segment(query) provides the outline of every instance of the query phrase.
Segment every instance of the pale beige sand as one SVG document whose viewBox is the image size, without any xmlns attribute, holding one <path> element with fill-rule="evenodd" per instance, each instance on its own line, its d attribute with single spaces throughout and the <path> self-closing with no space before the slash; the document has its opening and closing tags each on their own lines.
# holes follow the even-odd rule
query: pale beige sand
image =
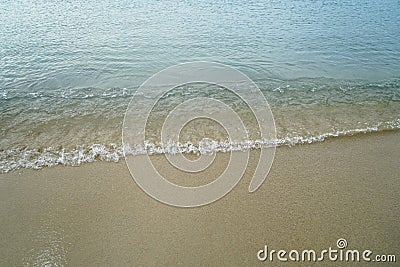
<svg viewBox="0 0 400 267">
<path fill-rule="evenodd" d="M 311 249 L 320 250 L 336 246 L 337 238 L 346 238 L 350 249 L 369 249 L 376 253 L 397 254 L 398 262 L 400 255 L 400 132 L 390 132 L 335 139 L 317 144 L 278 149 L 272 170 L 263 186 L 255 193 L 251 194 L 247 192 L 251 171 L 247 173 L 236 188 L 224 198 L 208 206 L 190 209 L 176 208 L 159 203 L 145 194 L 133 181 L 124 162 L 118 164 L 99 162 L 76 167 L 58 167 L 39 170 L 22 170 L 0 175 L 0 211 L 1 223 L 0 266 L 41 266 L 47 263 L 74 266 L 122 266 L 126 265 L 159 266 L 193 265 L 226 266 L 281 265 L 276 262 L 259 262 L 255 253 L 266 245 L 273 249 Z M 218 162 L 216 171 L 224 165 Z M 257 153 L 253 152 L 252 166 Z M 220 156 L 220 162 L 224 162 L 224 155 Z M 328 263 L 333 266 L 346 264 Z"/>
</svg>

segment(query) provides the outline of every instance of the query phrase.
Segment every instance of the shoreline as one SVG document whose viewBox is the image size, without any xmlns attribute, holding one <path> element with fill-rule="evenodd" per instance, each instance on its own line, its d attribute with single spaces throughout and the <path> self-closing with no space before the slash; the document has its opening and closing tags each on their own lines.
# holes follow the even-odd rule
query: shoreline
<svg viewBox="0 0 400 267">
<path fill-rule="evenodd" d="M 335 246 L 339 237 L 347 240 L 349 249 L 369 249 L 377 253 L 395 254 L 400 251 L 399 201 L 400 181 L 399 177 L 400 131 L 389 131 L 381 133 L 370 133 L 344 138 L 333 138 L 310 145 L 277 148 L 275 159 L 266 181 L 255 193 L 248 193 L 247 189 L 257 156 L 256 149 L 251 152 L 249 168 L 237 186 L 227 195 L 214 203 L 201 207 L 188 209 L 171 207 L 158 202 L 147 195 L 134 183 L 123 160 L 117 163 L 95 162 L 77 167 L 59 166 L 37 170 L 22 169 L 0 174 L 1 226 L 0 265 L 19 265 L 52 263 L 74 265 L 185 265 L 242 265 L 269 264 L 257 261 L 257 252 L 266 245 L 274 249 L 312 249 L 319 250 Z M 223 167 L 224 155 L 220 154 L 220 160 L 213 171 L 218 171 Z M 343 262 L 325 262 L 337 266 L 347 264 Z M 176 175 L 173 171 L 165 167 L 162 171 Z M 174 177 L 178 181 L 185 182 L 186 177 Z M 163 161 L 156 159 L 156 164 L 164 166 Z"/>
<path fill-rule="evenodd" d="M 158 149 L 170 151 L 170 145 L 154 145 L 156 149 L 152 152 L 143 148 L 128 148 L 128 150 L 121 145 L 112 143 L 107 145 L 99 144 L 93 144 L 88 146 L 78 145 L 74 149 L 65 151 L 64 148 L 59 146 L 28 150 L 20 149 L 0 150 L 0 157 L 2 162 L 0 175 L 17 171 L 30 170 L 39 170 L 56 167 L 77 167 L 89 163 L 102 162 L 117 163 L 124 160 L 124 152 L 135 156 L 151 152 L 150 157 L 155 157 L 166 154 L 166 152 L 157 152 Z M 368 128 L 364 129 L 357 129 L 349 131 L 338 131 L 305 138 L 301 137 L 293 137 L 289 139 L 281 138 L 276 140 L 276 149 L 286 147 L 290 148 L 307 145 L 317 144 L 333 140 L 340 140 L 343 138 L 358 138 L 364 135 L 384 134 L 394 132 L 400 132 L 400 128 L 392 128 L 377 130 Z M 257 150 L 261 148 L 268 148 L 270 143 L 262 140 L 248 140 L 248 141 L 224 143 L 218 141 L 216 147 L 206 149 L 206 153 L 212 152 L 218 154 L 243 150 Z M 177 143 L 175 149 L 180 151 L 189 157 L 196 154 L 194 151 L 200 152 L 200 146 L 196 145 L 192 146 L 191 143 Z M 15 157 L 23 157 L 22 163 L 16 161 Z"/>
</svg>

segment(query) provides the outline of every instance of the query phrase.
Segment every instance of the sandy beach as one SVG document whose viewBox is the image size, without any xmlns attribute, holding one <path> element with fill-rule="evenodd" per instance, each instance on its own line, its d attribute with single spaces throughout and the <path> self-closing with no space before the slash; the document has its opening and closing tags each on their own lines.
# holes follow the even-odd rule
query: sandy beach
<svg viewBox="0 0 400 267">
<path fill-rule="evenodd" d="M 317 144 L 278 148 L 272 169 L 264 184 L 255 193 L 249 194 L 247 190 L 257 151 L 252 151 L 248 170 L 238 185 L 228 195 L 216 202 L 200 208 L 176 208 L 158 202 L 147 195 L 134 183 L 124 161 L 117 163 L 97 162 L 76 167 L 57 167 L 34 170 L 21 169 L 0 176 L 1 204 L 0 208 L 1 224 L 0 266 L 62 266 L 174 266 L 178 265 L 213 266 L 225 265 L 230 266 L 279 265 L 283 262 L 262 262 L 257 259 L 257 252 L 266 245 L 272 249 L 298 250 L 309 249 L 320 250 L 335 246 L 339 237 L 347 240 L 349 249 L 370 250 L 378 254 L 398 254 L 400 250 L 399 162 L 400 154 L 400 133 L 395 131 L 376 134 L 368 134 L 332 139 Z M 344 262 L 330 262 L 326 259 L 324 263 L 334 266 L 347 264 Z M 222 163 L 228 154 L 218 154 Z M 155 157 L 155 161 L 161 164 L 161 157 Z"/>
<path fill-rule="evenodd" d="M 0 1 L 0 266 L 278 266 L 288 264 L 294 266 L 347 266 L 353 263 L 360 266 L 400 266 L 400 1 L 387 0 L 375 1 L 314 1 L 247 1 L 143 0 L 55 1 L 37 0 L 33 1 Z M 165 182 L 162 177 L 176 185 L 195 188 L 181 188 Z M 201 155 L 204 160 L 194 161 Z"/>
</svg>

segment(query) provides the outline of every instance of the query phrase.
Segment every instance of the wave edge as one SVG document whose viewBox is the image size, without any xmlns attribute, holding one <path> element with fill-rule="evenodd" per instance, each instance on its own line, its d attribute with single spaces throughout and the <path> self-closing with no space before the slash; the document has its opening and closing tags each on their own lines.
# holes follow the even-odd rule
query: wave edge
<svg viewBox="0 0 400 267">
<path fill-rule="evenodd" d="M 117 162 L 125 156 L 170 154 L 187 153 L 192 153 L 200 155 L 207 155 L 219 152 L 225 153 L 229 152 L 278 147 L 285 146 L 292 147 L 297 145 L 301 145 L 322 142 L 328 139 L 347 136 L 377 132 L 396 130 L 400 130 L 400 119 L 395 121 L 377 125 L 373 127 L 336 131 L 313 136 L 299 136 L 269 139 L 234 141 L 229 140 L 223 141 L 219 141 L 204 139 L 196 145 L 190 142 L 182 143 L 178 143 L 170 141 L 164 144 L 155 144 L 146 140 L 143 144 L 132 145 L 126 144 L 119 145 L 115 144 L 106 145 L 100 144 L 94 144 L 87 146 L 78 146 L 74 149 L 70 150 L 63 148 L 59 148 L 49 147 L 41 149 L 9 149 L 0 151 L 0 169 L 1 173 L 5 173 L 23 168 L 28 169 L 41 169 L 45 167 L 52 167 L 57 165 L 70 166 L 79 166 L 85 163 L 100 161 Z"/>
</svg>

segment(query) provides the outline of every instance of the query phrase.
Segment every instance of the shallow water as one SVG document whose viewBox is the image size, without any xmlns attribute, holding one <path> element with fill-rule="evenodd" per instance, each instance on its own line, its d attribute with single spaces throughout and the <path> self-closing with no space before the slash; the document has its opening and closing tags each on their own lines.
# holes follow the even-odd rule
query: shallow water
<svg viewBox="0 0 400 267">
<path fill-rule="evenodd" d="M 202 60 L 222 63 L 235 67 L 256 82 L 271 106 L 277 128 L 277 143 L 290 145 L 320 141 L 327 137 L 400 128 L 400 21 L 398 17 L 400 6 L 399 1 L 245 1 L 216 2 L 212 1 L 99 1 L 95 4 L 81 0 L 64 2 L 27 1 L 1 1 L 0 6 L 0 129 L 0 169 L 6 171 L 21 167 L 37 167 L 64 164 L 78 165 L 82 162 L 97 160 L 116 160 L 122 156 L 124 149 L 121 145 L 121 129 L 125 111 L 131 98 L 140 84 L 153 74 L 167 67 L 182 62 Z M 215 144 L 215 150 L 226 145 L 226 134 L 216 126 L 199 122 L 182 134 L 182 143 L 191 142 L 196 144 L 206 137 L 223 143 Z M 166 110 L 196 94 L 191 88 L 182 88 L 168 95 Z M 197 94 L 209 97 L 218 97 L 242 111 L 246 119 L 246 112 L 230 94 L 206 89 Z M 149 129 L 151 142 L 158 145 L 157 134 L 160 129 L 155 122 Z M 248 147 L 242 143 L 250 140 L 230 140 L 240 142 L 238 149 Z M 156 123 L 162 117 L 154 116 Z"/>
</svg>

